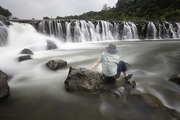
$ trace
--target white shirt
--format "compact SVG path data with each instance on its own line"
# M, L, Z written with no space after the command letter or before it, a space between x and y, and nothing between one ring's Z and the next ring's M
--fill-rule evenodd
M120 59L120 57L116 54L111 54L107 52L103 52L100 56L99 55L98 62L102 63L102 73L106 75L104 76L115 76L117 72L117 64L119 63Z

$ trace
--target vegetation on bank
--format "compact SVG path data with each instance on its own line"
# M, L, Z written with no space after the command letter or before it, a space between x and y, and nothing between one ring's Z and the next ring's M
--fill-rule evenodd
M77 15L71 16L61 17L57 16L57 19L85 19L87 20L91 19L98 20L116 20L127 21L131 20L132 21L147 20L151 20L170 21L180 21L180 0L118 0L116 4L115 3L115 7L111 8L106 4L102 7L102 10L98 12L92 11L85 13L81 15ZM0 6L0 15L2 15L8 18L12 17L12 13ZM43 19L49 19L48 17L44 17ZM18 18L14 17L12 18L16 18L16 19Z
M69 19L86 19L105 20L131 20L135 21L140 20L151 20L170 21L180 21L180 0L118 0L114 8L107 7L109 6L105 4L102 9L101 11L97 12L91 11L78 16L77 15L73 16L67 16L64 18Z
M13 15L12 14L9 10L4 8L1 6L0 7L0 15L5 17L9 18Z

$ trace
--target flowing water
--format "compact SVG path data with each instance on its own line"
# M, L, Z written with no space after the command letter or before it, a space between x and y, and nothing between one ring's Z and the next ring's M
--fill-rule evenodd
M71 43L69 42L65 43L53 37L43 35L37 32L32 26L25 24L21 24L15 23L14 25L9 27L7 45L0 47L0 53L1 57L0 62L0 69L10 76L9 84L11 92L10 96L6 99L0 101L0 120L73 120L141 120L151 120L152 116L157 116L154 118L163 118L164 114L155 112L155 110L150 107L146 106L135 98L129 99L123 102L118 99L114 99L110 100L102 95L95 95L71 93L67 92L64 87L64 82L68 73L68 67L55 71L50 70L44 65L48 61L57 58L62 59L68 62L68 66L81 67L90 68L100 53L104 51L106 46L110 43L113 43L117 45L118 53L121 59L131 64L129 72L134 74L134 77L138 84L138 85L135 89L142 91L142 92L151 94L158 98L166 106L180 112L180 90L179 86L168 81L170 76L176 73L180 73L180 39L172 40L170 39L165 41L159 40L147 40L143 41L139 40L133 41L126 41L112 40L77 43ZM33 60L29 60L20 62L16 61L20 55L19 52L24 48L29 48L35 53L32 56ZM45 50L46 42L47 39L53 41L59 48L55 50ZM100 66L96 71L101 71ZM77 25L75 29L80 29Z

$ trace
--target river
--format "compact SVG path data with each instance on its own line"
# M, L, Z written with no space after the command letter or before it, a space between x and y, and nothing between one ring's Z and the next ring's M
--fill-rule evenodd
M5 120L60 120L118 120L151 120L152 116L156 116L156 118L166 118L164 114L157 112L150 107L145 106L145 104L138 102L138 99L134 98L122 102L118 99L109 99L102 95L81 94L75 93L70 93L65 90L64 82L68 74L69 66L90 68L97 58L100 53L104 51L106 46L110 43L113 43L117 45L118 54L121 59L129 63L131 67L128 71L133 74L135 79L138 84L136 89L142 92L151 94L156 97L162 102L164 106L168 107L180 112L180 89L178 85L168 81L171 75L178 73L180 73L180 39L172 40L173 39L161 40L141 40L131 41L109 40L98 42L70 43L59 42L56 38L40 34L35 31L19 31L23 29L9 28L13 31L9 32L8 45L0 48L1 59L0 60L0 69L10 76L9 83L11 93L9 97L0 102L0 119ZM55 71L49 69L44 65L48 60L59 58L68 62L68 67ZM20 55L19 51L26 47L31 48L34 53L31 57L34 59L21 62L16 61ZM58 45L58 49L52 50L44 50L45 39L50 39ZM101 71L100 66L96 71Z

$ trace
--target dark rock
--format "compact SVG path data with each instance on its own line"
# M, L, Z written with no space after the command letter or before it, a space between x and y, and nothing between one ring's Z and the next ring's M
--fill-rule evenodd
M5 73L0 70L0 99L4 98L8 96L9 96L10 92L10 88L7 82L8 77L6 73Z
M47 44L46 49L48 50L57 49L58 48L56 44L51 41L47 40Z
M0 15L0 20L8 20L8 18L2 15Z
M180 74L175 74L177 75L174 75L168 80L175 83L179 85L180 85Z
M22 62L23 61L32 59L30 55L26 55L24 56L20 56L18 59L19 62Z
M20 52L22 54L26 54L33 55L33 52L29 49L26 48L24 49Z
M110 94L109 93L117 97L120 97L125 96L129 94L131 94L131 92L135 90L136 85L136 83L133 77L128 81L127 82L124 78L122 79L116 80L113 82L106 78L104 82L103 80L103 84L101 84L99 89L101 92L102 93L106 93ZM131 84L134 82L135 84Z
M71 67L70 66L68 75L65 81L65 86L68 91L80 91L93 92L98 91L100 86L103 82L105 80L105 76L103 74L93 71L90 70L85 68L73 68Z
M147 26L147 22L136 22L137 29L138 31L138 35L140 39L145 39L146 38Z
M66 66L67 66L67 61L61 60L62 59L57 59L55 60L51 60L46 63L46 66L52 70L57 70Z

